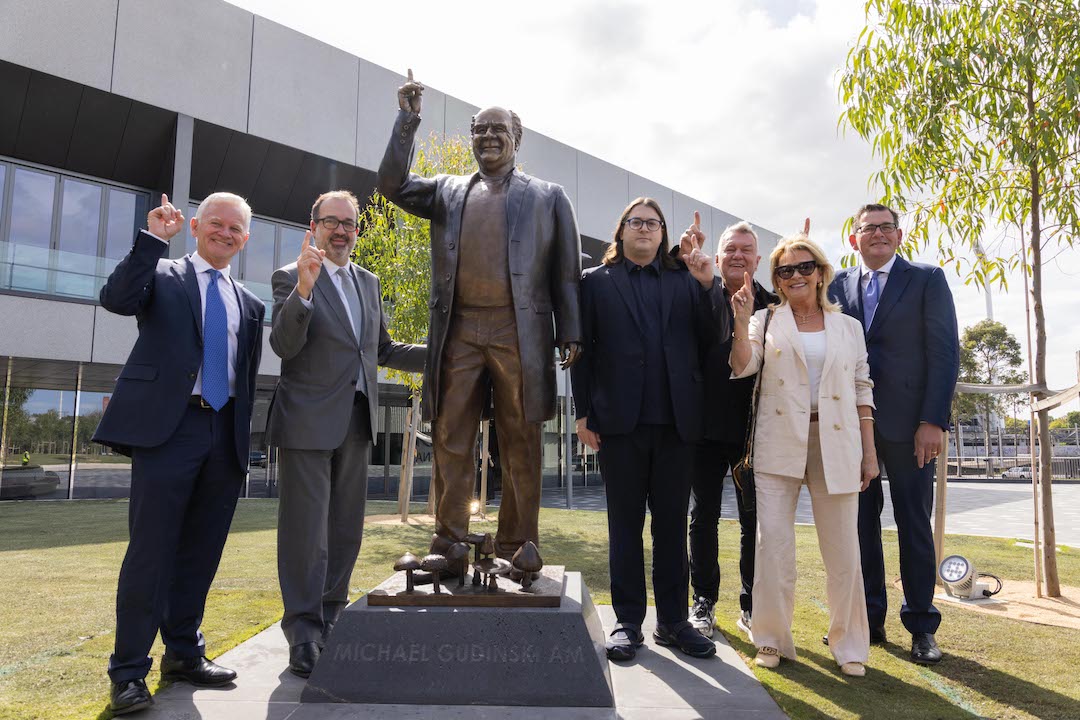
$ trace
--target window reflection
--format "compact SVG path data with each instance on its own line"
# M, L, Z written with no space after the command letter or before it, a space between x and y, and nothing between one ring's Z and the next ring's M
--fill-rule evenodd
M13 246L10 286L15 289L38 292L48 292L48 267L56 180L55 176L22 168L15 168L9 239Z
M62 197L59 240L59 252L53 260L57 271L54 293L85 297L93 295L95 289L96 259L98 246L102 196L101 186L65 178L62 184Z
M13 386L8 399L7 416L3 434L6 441L5 460L0 478L0 499L51 499L66 498L70 474L70 460L75 394L74 390L57 390ZM0 397L4 393L0 386Z

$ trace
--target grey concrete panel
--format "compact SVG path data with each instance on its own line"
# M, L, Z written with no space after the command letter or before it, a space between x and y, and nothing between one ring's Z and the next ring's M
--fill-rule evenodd
M4 295L0 295L0 315L3 319L3 330L0 334L0 356L15 356L27 358L79 361L90 361L94 326L94 306L53 300Z
M629 200L629 174L626 170L582 152L578 152L578 219L580 231L584 234L605 242L611 239L614 226Z
M479 111L479 107L464 102L451 96L445 95L444 133L449 136L458 136L468 139L470 135L470 128L471 118Z
M92 361L96 363L124 364L138 337L138 327L135 317L121 316L110 312L101 307L94 307Z
M673 215L674 209L672 189L636 174L629 173L629 201L637 197L651 197L659 203L669 224L669 237L674 241L679 236L674 232L678 228L684 228L685 224L677 224Z
M706 236L706 245L703 250L708 254L715 254L717 237L714 233L712 219L712 207L704 202L678 192L673 192L673 211L669 213L670 233L673 242L677 241L685 229L692 223L694 210L700 212L702 229Z
M577 164L577 151L573 148L539 133L531 132L526 125L524 132L521 147L518 154L518 160L525 173L563 186L576 210L578 201Z
M219 0L191 0L181 3L164 0L119 0L112 92L236 130L247 131L253 14Z
M405 82L406 77L359 58L359 101L356 132L356 165L376 172L384 152L398 111L397 88ZM425 87L421 115L421 123L417 138L425 141L434 132L439 138L443 135L445 119L445 94L430 87Z
M33 2L14 0L0 0L0 59L71 80L106 91L111 89L113 52L118 0L40 0Z
M256 15L254 24L251 58L251 88L248 112L248 133L350 164L355 164L358 85L358 64L355 56Z

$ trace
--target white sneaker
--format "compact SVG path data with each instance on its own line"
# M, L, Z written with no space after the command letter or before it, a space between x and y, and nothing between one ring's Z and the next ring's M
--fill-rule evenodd
M695 596L693 606L688 620L695 629L705 637L712 638L714 634L715 628L714 602L703 597Z
M747 637L752 639L751 626L751 616L750 611L742 610L736 622L737 628L741 630Z

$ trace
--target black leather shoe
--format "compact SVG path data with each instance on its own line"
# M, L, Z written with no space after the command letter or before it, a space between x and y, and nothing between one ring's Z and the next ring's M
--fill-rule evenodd
M644 637L639 628L629 624L618 624L610 634L605 646L607 657L614 661L629 661L635 657L637 648L644 644Z
M936 643L933 633L912 633L912 639L911 660L916 663L930 665L939 663L942 658L942 654Z
M110 690L110 701L109 708L115 716L136 712L150 707L154 702L143 678L112 683Z
M686 621L671 625L658 624L653 634L654 640L659 644L665 646L673 646L685 654L693 657L704 658L713 656L716 652L716 647L713 641L703 636Z
M289 656L289 671L298 676L305 678L309 677L315 666L320 656L320 650L316 642L305 642L290 647Z
M225 685L235 680L237 675L235 671L218 665L202 656L191 658L175 658L166 654L162 659L160 665L161 676L163 680L172 681L185 681L197 686L210 687Z
M887 637L884 627L870 627L869 632L870 644L875 645L882 645L887 643ZM829 646L829 640L827 634L822 637L822 641L824 645Z

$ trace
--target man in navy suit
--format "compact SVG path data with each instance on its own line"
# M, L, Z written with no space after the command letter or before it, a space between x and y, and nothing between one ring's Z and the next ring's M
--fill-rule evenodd
M932 603L936 578L936 559L931 524L935 462L943 447L943 431L949 428L950 409L959 369L959 344L954 301L941 268L910 262L895 254L902 238L897 213L884 205L868 204L856 211L850 243L860 256L860 265L839 271L829 291L846 313L863 322L876 407L875 445L888 477L900 549L901 575L905 599L899 617L912 636L911 660L921 664L935 664L942 658L934 637L942 616ZM884 500L880 476L859 497L859 534L871 640L884 643L887 602L880 520Z
M263 302L229 277L229 263L248 240L251 211L244 199L229 193L215 193L204 199L190 225L198 251L178 260L163 259L171 239L183 228L184 216L162 195L162 205L148 214L148 230L139 233L131 251L116 267L100 293L101 305L113 313L137 317L140 334L117 380L115 389L93 439L133 458L129 518L130 540L118 580L116 639L108 670L111 682L110 709L117 715L141 710L153 702L143 680L151 667L149 652L159 630L166 649L160 665L162 678L212 686L230 683L237 674L206 659L201 624L206 596L219 562L248 463L250 421L262 343Z
M637 198L624 211L602 264L585 272L580 286L584 345L580 361L572 367L573 392L577 414L576 431L580 440L598 453L607 502L611 592L617 623L607 642L607 657L620 661L631 660L644 640L641 628L647 610L642 533L648 506L653 540L653 581L657 620L654 640L696 657L713 656L716 646L687 622L689 577L686 528L694 449L703 432L704 379L698 352L703 340L723 326L723 291L714 283L711 259L700 252L699 219L687 233L686 266L669 256L667 230L659 204L648 198Z

